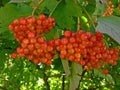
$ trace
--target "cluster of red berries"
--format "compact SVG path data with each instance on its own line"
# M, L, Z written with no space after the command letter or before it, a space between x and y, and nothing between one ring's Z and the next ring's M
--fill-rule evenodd
M116 60L118 60L119 49L115 49L111 48L107 49L104 42L103 41L103 37L102 33L98 32L95 32L95 33L93 36L91 32L83 32L82 30L78 30L78 32L77 33L71 32L68 30L67 29L64 33L64 38L58 39L55 40L55 42L56 48L59 53L60 58L74 62L76 62L83 66L84 66L85 71L86 70L90 70L95 68L99 69L104 67L101 67L106 64L116 65Z
M33 37L32 34L28 34L30 33L34 33L35 37L38 36L43 33L48 33L53 27L54 25L55 27L55 23L54 18L51 17L47 18L44 14L40 14L38 18L32 17L25 18L23 17L19 19L15 19L12 24L9 25L9 29L14 31L14 35L17 40L17 41L21 43L24 38L26 38L27 35L27 38L32 37Z
M37 64L41 62L48 64L48 65L51 64L51 61L54 56L54 45L52 40L48 42L46 42L44 37L40 34L44 33L48 33L55 25L55 23L54 18L49 17L48 19L44 14L40 14L38 18L33 17L23 18L18 19L14 20L12 24L9 25L9 29L13 30L14 31L14 35L16 39L21 45L22 46L17 47L16 51L18 52L13 53L12 56L13 58L20 57L26 57L30 60L33 60L35 64Z
M53 62L51 61L54 57L55 53L53 52L57 51L58 52L61 59L63 59L74 62L78 63L83 66L85 70L90 70L95 68L99 69L104 67L107 64L115 65L118 63L116 62L118 59L119 49L115 49L111 48L107 49L103 40L103 36L102 33L98 32L95 32L94 35L90 32L84 32L83 30L79 30L75 33L76 32L71 32L68 30L67 29L64 33L64 37L63 38L59 38L55 40L51 40L47 41L45 40L44 36L40 35L43 33L48 33L55 25L55 23L54 18L49 17L47 18L44 14L40 14L38 18L33 17L23 18L18 19L14 20L12 24L9 25L9 29L11 29L14 33L14 35L16 39L20 44L20 45L21 46L17 47L16 52L12 53L12 58L23 57L25 57L29 59L29 60L33 60L35 64L37 64L41 62L46 64L49 65ZM109 72L107 70L103 70L103 73L106 74Z

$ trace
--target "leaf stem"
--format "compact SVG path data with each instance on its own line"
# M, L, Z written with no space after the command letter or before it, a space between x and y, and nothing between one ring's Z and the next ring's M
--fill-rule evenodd
M32 13L32 17L33 16L36 10L40 4L41 4L43 0L39 0L38 2L33 9Z
M51 12L50 11L49 17L51 17L57 7L61 2L63 0L59 0L58 2Z

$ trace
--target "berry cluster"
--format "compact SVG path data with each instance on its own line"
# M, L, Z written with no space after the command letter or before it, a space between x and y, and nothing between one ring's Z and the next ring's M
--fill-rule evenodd
M104 16L108 16L112 15L112 14L114 10L114 6L112 2L108 0L107 9L107 11L102 15Z
M64 33L64 38L60 39L56 39L55 42L56 48L59 53L60 58L74 62L76 62L85 67L83 68L87 70L97 68L99 69L104 67L101 67L106 64L116 65L116 60L118 60L118 54L119 50L117 49L109 48L108 50L105 46L105 43L103 41L103 37L102 33L98 32L95 32L95 36L94 34L93 36L91 32L83 32L82 30L78 30L78 32L77 33L71 32L67 30Z
M18 52L16 53L17 52L13 53L12 56L13 58L20 57L26 57L30 60L33 60L35 64L37 64L41 62L48 64L48 65L51 64L51 60L54 56L54 47L53 40L52 40L48 42L46 42L44 37L40 34L44 33L48 33L53 27L55 25L54 18L49 17L48 19L44 14L40 14L38 18L33 17L23 18L18 19L14 20L12 24L9 25L9 29L10 29L14 31L14 35L16 39L21 45L22 46L17 47L16 51Z
M71 32L68 30L64 31L64 36L63 38L59 38L55 40L51 40L47 41L45 40L44 36L40 35L43 33L48 33L55 25L55 23L54 18L49 17L48 19L44 14L42 14L37 18L34 17L22 18L14 20L12 24L9 25L9 29L11 29L14 33L14 35L16 39L20 44L20 45L21 46L17 47L16 52L12 53L12 58L23 57L25 57L29 59L29 60L33 60L35 64L37 64L41 62L46 64L49 65L53 62L51 61L54 57L55 53L53 52L57 51L59 54L59 58L78 63L83 66L85 70L90 70L95 68L99 69L104 67L107 64L115 65L117 64L116 62L118 59L119 49L117 49L111 48L107 49L103 40L103 36L102 33L98 32L95 32L94 35L90 32L84 32L83 30L79 30L75 33L76 32ZM108 73L107 69L105 69L104 68L103 73L106 74Z
M38 36L43 33L47 33L52 29L55 24L54 18L49 17L48 19L44 14L40 14L38 18L32 17L25 18L23 17L19 19L14 20L12 24L9 25L9 29L14 31L14 35L17 40L17 41L21 43L24 38L29 38L30 36L30 38L35 36L35 37ZM33 34L31 34L29 33L33 33ZM34 34L34 36L32 35Z

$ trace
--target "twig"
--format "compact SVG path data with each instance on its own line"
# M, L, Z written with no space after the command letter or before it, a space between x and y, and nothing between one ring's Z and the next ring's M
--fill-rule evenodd
M42 2L44 0L39 0L39 1L35 6L32 12L32 16L33 16L37 8Z

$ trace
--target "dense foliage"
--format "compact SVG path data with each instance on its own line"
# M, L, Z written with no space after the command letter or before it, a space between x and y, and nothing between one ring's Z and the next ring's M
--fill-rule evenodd
M1 0L0 5L0 89L3 90L65 90L119 90L120 86L120 62L119 58L120 42L120 4L119 0Z

